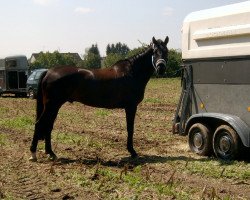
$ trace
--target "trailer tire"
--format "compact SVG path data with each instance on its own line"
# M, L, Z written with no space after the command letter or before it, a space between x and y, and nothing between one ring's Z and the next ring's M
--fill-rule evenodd
M211 155L212 149L212 134L209 128L205 125L201 123L196 123L192 125L188 132L188 140L190 149L197 154L203 156L207 156Z
M235 130L230 127L231 126L225 125L220 125L216 130L213 137L213 149L216 156L221 159L226 160L232 160L236 158L237 158L239 152L240 146L240 142L239 137Z

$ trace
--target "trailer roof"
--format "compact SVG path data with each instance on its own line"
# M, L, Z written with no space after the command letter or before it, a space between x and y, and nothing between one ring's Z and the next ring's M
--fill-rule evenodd
M250 56L250 1L246 1L240 3L228 5L220 7L193 12L186 16L183 22L182 35L182 58L187 59L216 58L227 57Z
M4 58L6 59L10 59L23 58L28 58L24 55L14 55L12 56L8 56Z
M186 16L186 17L184 20L184 22L198 21L206 19L216 18L224 16L237 14L241 13L250 12L250 1L245 1L247 2L244 2L233 4L228 5L214 8L202 10L193 12Z

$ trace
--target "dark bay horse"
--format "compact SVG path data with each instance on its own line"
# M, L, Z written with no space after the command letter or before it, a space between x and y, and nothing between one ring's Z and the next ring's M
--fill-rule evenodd
M127 140L127 149L132 157L136 157L137 154L133 147L134 122L137 106L143 99L146 85L154 71L159 74L165 73L168 54L167 44L169 40L168 36L164 41L160 40L156 40L153 36L152 43L143 52L124 60L119 61L110 67L108 68L91 70L78 68L73 66L51 68L43 74L38 85L37 102L37 114L34 134L30 150L32 154L30 161L37 161L36 153L38 141L44 139L45 141L45 153L49 155L49 159L54 160L57 158L51 147L51 132L60 107L66 102L71 102L76 101L90 106L113 109L114 108L120 108L125 109L128 135Z

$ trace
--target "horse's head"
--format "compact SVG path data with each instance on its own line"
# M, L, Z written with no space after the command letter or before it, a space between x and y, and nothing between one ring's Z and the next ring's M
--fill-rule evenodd
M152 64L154 67L157 74L162 75L165 73L167 65L168 57L168 51L167 44L169 40L168 36L167 35L164 42L161 40L156 40L153 36L152 41L152 47L153 51L152 60Z

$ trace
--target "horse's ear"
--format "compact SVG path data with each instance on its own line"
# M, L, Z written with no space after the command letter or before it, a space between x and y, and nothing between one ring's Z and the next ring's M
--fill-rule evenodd
M152 39L152 40L155 45L157 42L154 36Z
M167 45L169 41L169 37L167 36L165 39L164 44Z

